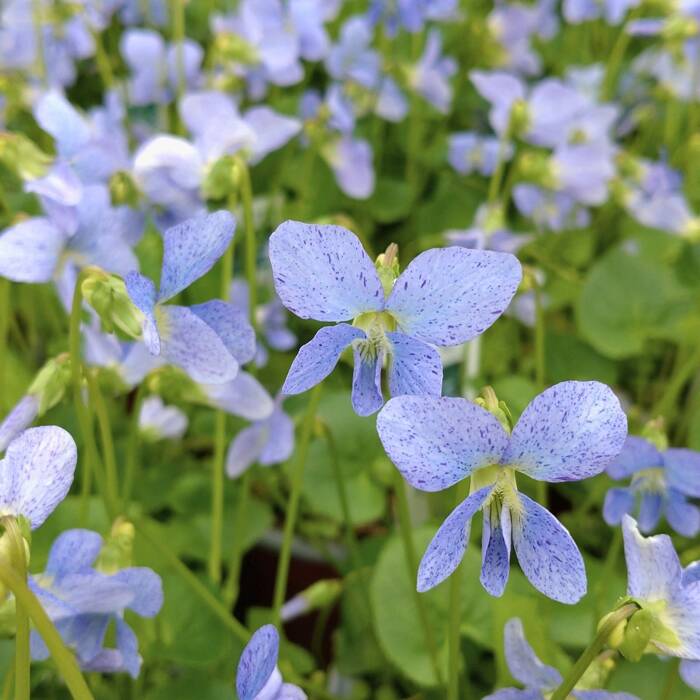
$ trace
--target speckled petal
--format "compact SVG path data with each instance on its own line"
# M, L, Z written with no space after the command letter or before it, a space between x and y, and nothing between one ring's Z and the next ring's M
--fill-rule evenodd
M429 343L442 346L456 345L470 340L490 327L509 305L519 285L522 275L520 263L514 256L504 253L470 250L459 246L425 251L414 259L397 279L385 307L394 315L402 332Z
M628 436L619 455L611 461L606 470L611 477L619 480L627 478L639 470L663 465L663 458L660 452L646 439L636 436Z
M188 308L179 306L170 305L157 307L157 325L160 337L162 357L168 362L181 368L196 382L213 384L228 382L238 374L239 366L215 331Z
M687 501L685 496L677 491L671 490L668 496L668 500L666 506L666 518L668 522L674 530L685 537L694 538L700 531L700 508L693 504Z
M130 272L124 277L127 291L132 302L145 316L143 323L143 341L151 354L159 355L161 351L161 344L155 318L156 289L154 283L147 277L137 272Z
M383 398L381 384L381 378L382 360L381 356L363 358L361 348L362 341L353 345L354 362L352 391L351 398L354 411L361 416L367 416L371 415L380 409L383 403Z
M645 537L640 534L635 520L627 514L622 521L625 555L628 573L628 594L641 599L663 599L674 586L678 585L682 572L679 560L669 535L658 535L651 537Z
M0 463L0 510L7 514L22 515L28 519L33 530L39 527L68 493L73 480L77 459L76 443L68 432L58 426L44 426L25 430L8 446L5 457Z
M11 441L20 433L31 425L38 415L39 406L39 402L36 396L29 394L22 397L0 424L0 452L4 452Z
M351 319L363 312L383 310L384 302L384 293L374 266L356 235L343 227L328 225L314 225L293 221L285 221L274 231L269 240L269 254L277 293L285 306L299 317L315 319L321 321L343 321Z
M681 448L670 448L663 453L663 459L667 475L668 485L688 496L700 499L700 453L693 450Z
M509 671L514 678L527 687L547 691L551 691L560 685L563 679L558 670L542 663L526 639L522 623L519 618L511 618L504 627L504 648L506 661Z
M104 540L98 533L84 529L72 529L64 532L57 537L52 544L46 569L46 573L57 579L68 573L83 573L90 570L98 556Z
M485 590L492 596L499 597L503 594L508 580L510 569L511 535L511 521L510 510L506 507L502 507L500 519L494 508L490 513L484 515L484 527L482 533L482 564L480 580Z
M419 565L417 581L417 588L418 592L424 592L436 586L448 577L457 567L461 561L468 545L471 520L474 515L481 507L492 490L492 486L487 486L472 494L453 510L440 527L428 546Z
M385 450L404 477L413 487L426 491L439 491L453 485L481 467L500 463L501 456L507 444L507 435L496 418L486 410L462 398L417 396L400 396L389 400L378 416L377 429Z
M566 528L547 510L523 494L518 494L524 510L522 513L513 517L513 543L517 558L523 572L533 586L547 597L563 603L572 604L577 602L585 595L587 587L585 567L580 551Z
M208 272L223 254L233 238L236 225L234 217L228 211L219 211L212 214L195 217L169 229L163 235L164 243L163 262L158 301L164 301L171 298Z
M3 231L0 235L0 276L15 282L32 283L41 283L51 281L66 241L64 234L47 219L38 217L25 220Z
M624 515L632 512L635 500L634 495L628 488L611 488L606 494L603 509L603 516L606 523L612 526L619 525Z
M637 696L624 692L615 692L603 690L574 690L571 694L578 700L639 700Z
M410 395L427 395L440 396L442 391L443 370L440 356L435 348L419 340L401 333L390 332L386 334L391 343L392 351L389 361L388 379L391 396Z
M627 432L627 421L618 399L609 387L598 382L567 381L554 385L533 399L522 414L513 431L503 461L534 479L552 482L580 480L600 473L622 449Z
M320 382L333 371L343 350L354 340L366 337L365 333L358 328L342 323L337 325L321 328L316 334L313 339L300 348L290 368L281 391L287 395L299 394L306 391Z
M544 697L541 691L532 689L502 688L483 698L483 700L544 700Z
M189 307L191 311L204 321L208 326L214 330L231 354L240 364L244 364L253 359L256 351L255 333L247 318L247 314L237 309L232 304L219 300L212 300L207 302Z
M268 624L260 628L255 632L243 651L238 664L236 682L236 688L240 700L254 700L275 670L279 648L279 635L274 626Z

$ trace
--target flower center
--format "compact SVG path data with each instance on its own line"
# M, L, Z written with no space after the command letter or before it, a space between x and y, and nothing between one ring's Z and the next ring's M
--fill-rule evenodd
M359 328L365 332L366 338L356 342L363 360L373 360L391 351L390 343L386 337L386 332L394 332L397 326L396 321L389 312L383 311L381 312L368 312L361 314L354 319L353 326Z
M493 489L481 508L485 511L494 505L500 513L500 508L507 507L513 516L519 516L524 511L518 493L515 470L511 468L498 465L492 465L478 470L472 474L470 492L473 493L487 486L493 485Z
M632 477L631 484L633 489L649 493L656 493L663 494L666 490L666 476L663 467L654 467L642 470L635 473Z

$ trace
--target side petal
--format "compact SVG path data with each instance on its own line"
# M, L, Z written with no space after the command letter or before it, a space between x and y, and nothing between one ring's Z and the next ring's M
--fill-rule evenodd
M367 416L371 415L380 409L384 401L381 386L382 355L363 357L362 341L353 346L354 364L351 400L354 411L361 416Z
M428 250L416 257L398 278L385 306L396 319L402 332L427 342L442 346L450 346L465 342L484 332L506 309L520 284L522 273L518 259L507 253L472 250L456 247Z
M239 366L215 331L188 308L173 305L157 307L157 326L160 338L161 354L166 361L183 369L195 382L212 384L226 382L234 378L238 372Z
M440 491L458 482L479 468L499 463L507 442L507 435L496 418L486 410L462 398L417 396L399 396L389 400L378 416L377 429L386 453L408 482L415 488L426 491Z
M295 221L285 221L273 232L269 241L269 254L277 293L284 305L299 317L324 321L343 321L351 319L363 312L383 310L384 302L384 293L374 265L356 235L343 227L328 225L313 225Z
M234 218L228 211L219 211L212 214L197 216L167 230L163 235L164 243L163 262L158 301L164 301L171 298L208 272L223 254L233 239L236 223Z
M491 694L483 698L483 700L544 700L544 696L541 691L534 689L503 688L498 690Z
M46 568L46 573L57 579L69 573L81 573L90 571L98 556L104 540L98 533L84 529L72 529L64 532L58 536L52 544Z
M230 443L226 457L226 472L229 478L235 479L245 472L248 468L258 460L267 439L267 432L263 423L256 423L240 431Z
M421 341L401 333L390 333L386 334L391 343L392 350L389 360L388 379L391 396L407 395L425 395L440 396L442 391L443 368L440 356L436 349Z
M511 618L506 624L504 630L504 647L506 662L511 675L525 686L549 691L554 689L560 685L563 679L558 670L543 663L537 656L525 637L522 621L518 618Z
M29 520L33 530L39 527L68 493L73 480L77 459L76 443L68 432L58 426L43 426L26 430L8 446L5 459L0 462L0 509L9 514L22 515Z
M578 700L640 700L637 696L624 692L615 692L603 690L573 690L572 695Z
M663 457L653 444L641 437L635 436L628 436L625 441L621 452L608 465L606 470L613 479L621 480L629 477L639 470L663 465Z
M472 494L453 510L440 527L426 549L419 566L417 580L417 588L418 592L424 592L436 586L448 577L457 567L463 558L469 539L471 520L475 513L480 509L492 490L492 486L487 486Z
M277 662L279 647L279 635L274 626L268 624L258 629L244 649L240 658L237 670L236 689L240 700L254 700L273 673Z
M680 563L670 537L666 535L658 535L651 537L643 537L638 530L637 524L631 516L625 515L622 522L625 556L628 574L628 595L642 599L664 599L669 591L678 585L682 572Z
M668 500L666 506L666 518L668 522L674 530L685 537L694 538L700 531L700 509L695 505L688 502L683 494L672 490L669 494Z
M125 280L127 291L132 302L144 315L143 328L143 341L152 355L159 355L161 351L161 344L155 318L156 289L154 283L146 276L134 271L127 274Z
M58 152L64 157L70 158L83 146L87 143L90 137L90 129L86 120L70 103L65 96L56 90L50 90L37 101L33 111L36 120L40 127L54 138Z
M128 607L142 617L154 617L161 609L164 599L162 581L159 575L149 568L145 567L131 567L118 571L111 578L130 588L134 595L133 600L129 603Z
M366 337L361 329L342 323L337 325L321 328L316 334L313 339L300 348L290 368L281 391L283 394L290 395L302 393L319 383L333 371L343 350L354 340Z
M270 417L267 422L267 441L260 455L259 459L261 466L267 466L284 462L291 456L294 448L294 421L280 408L276 408Z
M202 385L202 388L213 405L233 415L250 420L261 420L269 417L274 408L274 402L267 391L256 378L246 372L241 371L234 379L227 382L216 384Z
M231 354L240 364L244 364L253 359L256 351L255 333L247 318L247 314L235 308L232 304L219 300L212 300L207 302L189 307L191 311L201 318L211 328L215 331Z
M508 580L510 569L511 537L511 520L509 508L503 507L499 518L496 510L484 515L484 527L482 533L482 564L480 580L485 590L492 596L499 597L503 594Z
M574 604L585 595L587 587L585 567L580 551L566 528L547 510L523 494L518 494L524 510L513 519L513 542L517 558L523 572L533 586L549 598L563 603Z
M603 509L603 518L608 525L614 526L619 525L624 515L631 513L634 507L634 494L627 488L611 488L606 494Z
M0 424L0 452L4 452L11 441L18 435L32 424L37 417L39 410L39 402L36 396L28 394L22 397Z
M534 479L555 482L580 480L600 473L622 449L627 432L627 421L618 399L609 387L598 382L567 381L554 385L534 398L522 414L513 431L503 461Z
M41 283L51 281L66 240L64 234L47 219L38 217L23 221L5 230L0 236L0 275L14 282Z
M669 486L690 497L700 498L700 453L693 450L681 448L670 448L663 453L663 462L666 468L667 478Z

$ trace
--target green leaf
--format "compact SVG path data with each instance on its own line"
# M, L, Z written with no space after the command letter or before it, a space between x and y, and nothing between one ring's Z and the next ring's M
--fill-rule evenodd
M381 178L377 183L372 197L366 202L372 216L380 223L391 223L407 216L412 208L414 196L409 184L400 180Z
M546 369L548 380L552 383L570 380L596 380L610 384L616 383L617 371L615 363L609 359L601 355L589 345L573 335L556 333L547 333L545 345L546 359Z

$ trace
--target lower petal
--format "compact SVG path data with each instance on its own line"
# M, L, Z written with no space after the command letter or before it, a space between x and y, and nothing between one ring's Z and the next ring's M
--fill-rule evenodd
M435 348L419 340L401 333L386 333L391 342L392 352L389 365L388 378L391 396L408 395L441 395L443 373L441 360L439 354Z
M603 510L603 516L606 523L612 526L619 525L625 513L630 513L634 507L634 495L626 488L611 488L606 495Z
M513 543L517 557L524 574L535 588L551 599L568 604L575 603L586 594L587 583L584 563L580 552L568 531L550 512L523 494L518 494L524 510L513 521Z
M381 354L374 356L363 356L360 345L356 345L353 350L354 354L354 363L352 393L351 399L354 411L361 416L369 416L380 409L384 401L381 388L381 377L382 359Z
M486 591L492 596L499 597L503 594L508 580L510 567L510 510L504 506L502 512L507 520L506 528L503 528L497 512L493 518L490 514L484 516L484 527L482 537L482 566L480 580ZM506 534L505 529L507 529L508 540L506 542Z
M668 522L674 530L685 537L692 538L696 536L700 530L700 509L687 501L684 495L677 492L671 491L666 507L666 518Z
M643 492L641 496L638 518L638 524L641 532L646 533L653 531L656 527L660 519L663 507L663 500L661 494L653 492Z
M50 281L58 263L60 255L65 243L65 236L46 218L31 218L5 230L0 237L0 276L16 282L41 283Z

